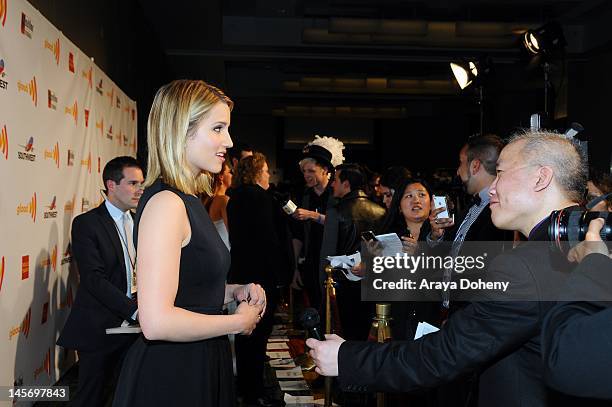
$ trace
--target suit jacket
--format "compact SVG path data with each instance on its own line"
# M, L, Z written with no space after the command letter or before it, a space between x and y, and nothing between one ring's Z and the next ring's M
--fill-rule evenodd
M422 388L431 388L459 377L480 370L479 406L545 406L548 399L548 393L542 376L543 366L540 354L540 328L543 320L553 303L533 301L482 301L472 303L454 313L440 331L425 336L413 342L392 342L384 344L351 342L347 341L341 345L338 358L339 368L339 380L342 387L349 390L409 392ZM499 276L507 276L521 292L539 298L553 279L564 280L568 274L553 267L552 254L531 245L525 244L494 259L488 268ZM544 222L538 229L538 237L546 233L548 223Z
M552 387L562 392L581 397L612 399L612 377L610 373L612 353L612 302L566 302L558 304L547 316L542 329L542 346L546 381ZM572 274L567 285L568 296L575 298L588 298L609 300L612 296L612 261L609 257L599 254L592 254L587 256ZM580 405L586 405L583 400Z
M232 259L229 280L233 283L244 284L254 282L260 284L267 290L272 290L281 285L289 284L294 268L294 258L288 228L287 215L283 212L279 203L265 190L258 185L245 184L235 188L227 206L229 237L231 245L231 255Z
M126 340L125 335L106 335L105 329L119 326L125 320L130 320L137 308L136 300L126 297L127 285L123 248L113 220L103 202L100 206L76 217L72 225L72 248L80 276L80 284L72 310L57 342L58 346L83 351L92 351L122 344Z

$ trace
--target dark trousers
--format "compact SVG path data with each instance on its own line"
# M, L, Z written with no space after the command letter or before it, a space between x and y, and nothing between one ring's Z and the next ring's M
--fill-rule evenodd
M264 395L264 367L266 359L266 352L267 342L273 327L274 315L278 302L279 296L276 288L273 289L265 287L267 303L266 311L262 319L250 336L240 335L236 335L235 340L236 361L238 390L243 397L248 400L253 400Z
M113 346L107 349L90 352L78 351L79 360L78 381L78 385L75 397L73 398L71 406L76 407L84 406L91 407L102 407L106 405L109 400L112 401L122 363L129 347L137 337L137 335L130 335L123 344Z
M341 280L336 290L336 298L343 338L349 340L367 340L370 328L375 311L375 303L361 301L361 282L354 282L346 280Z

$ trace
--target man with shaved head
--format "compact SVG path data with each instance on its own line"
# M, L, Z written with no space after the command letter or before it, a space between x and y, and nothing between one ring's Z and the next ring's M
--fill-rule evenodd
M508 276L521 292L534 300L501 298L486 292L479 300L452 314L441 330L411 342L391 342L383 344L348 341L334 335L322 342L309 338L307 342L320 374L338 377L340 385L346 390L363 391L409 392L434 387L474 371L480 371L478 406L535 406L558 405L557 394L547 388L543 379L543 364L540 352L540 332L543 319L554 303L538 301L548 285L555 281L563 282L566 274L556 266L550 253L533 242L547 240L550 212L576 206L586 186L586 169L581 156L575 146L561 135L550 132L533 132L527 131L514 136L502 151L497 162L496 177L489 189L491 217L497 228L521 231L530 241L495 258L490 264L488 274Z

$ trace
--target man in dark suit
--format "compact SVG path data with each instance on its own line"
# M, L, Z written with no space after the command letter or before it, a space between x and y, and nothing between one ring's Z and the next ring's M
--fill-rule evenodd
M338 201L325 224L322 253L322 259L326 260L326 248L331 248L330 255L351 255L360 250L361 246L361 234L367 231L376 230L385 213L385 209L369 199L364 191L366 178L360 166L355 164L340 164L336 169L332 185L333 195ZM342 331L347 338L364 340L367 338L372 318L374 314L373 304L361 301L361 287L359 282L343 279L338 281L338 285L336 289L338 309ZM325 275L320 275L321 280Z
M543 367L540 355L540 331L542 322L552 303L538 301L553 281L562 281L565 275L553 265L554 258L548 250L528 242L492 260L489 268L497 277L506 276L512 283L512 291L519 291L532 301L510 299L501 302L499 294L492 290L483 292L482 301L472 303L452 314L440 331L425 336L413 342L392 342L384 344L345 341L337 336L329 336L327 341L320 342L313 339L307 341L319 373L339 377L340 385L349 390L407 392L436 386L480 369L479 406L546 406L549 396L542 375ZM573 144L560 135L544 132L527 132L518 135L503 149L497 164L497 176L490 188L489 192L493 223L500 229L521 231L531 241L546 240L550 212L573 206L580 200L586 185L586 171L579 152Z
M80 284L72 310L57 342L60 347L77 350L79 358L79 383L73 406L104 406L103 389L118 372L124 353L138 335L130 334L107 335L105 329L119 326L126 322L135 322L137 318L135 267L135 252L132 237L133 222L129 211L136 208L142 192L144 178L139 164L134 158L125 156L115 158L107 163L103 171L106 200L99 206L75 218L72 225L72 248L80 278Z
M562 295L562 302L555 306L547 316L542 329L542 353L544 361L544 371L547 384L561 392L574 396L612 400L612 375L610 375L610 356L612 352L612 262L607 245L601 240L600 232L604 224L603 219L599 218L590 222L585 241L573 248L568 257L572 260L579 261L580 265L573 272ZM585 405L586 401L582 400L575 405Z
M457 224L451 218L443 218L437 219L436 216L447 208L435 208L430 217L431 231L426 240L431 248L443 241L452 242L450 246L444 245L444 249L449 249L452 256L464 254L462 250L464 242L475 241L495 241L500 242L511 239L509 232L496 228L491 219L491 211L489 207L489 189L496 176L496 163L504 144L498 136L491 134L470 139L461 149L459 155L459 166L457 170L457 175L461 180L468 195L473 198L473 203L466 212L460 214ZM443 308L448 310L450 306L450 299L447 291L443 296ZM450 280L452 275L445 273L445 278Z

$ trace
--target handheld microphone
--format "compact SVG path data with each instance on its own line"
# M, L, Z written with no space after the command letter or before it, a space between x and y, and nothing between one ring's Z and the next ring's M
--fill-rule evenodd
M308 330L309 336L320 341L325 341L325 337L320 326L320 317L316 309L312 308L306 308L303 312L300 319L303 327Z

